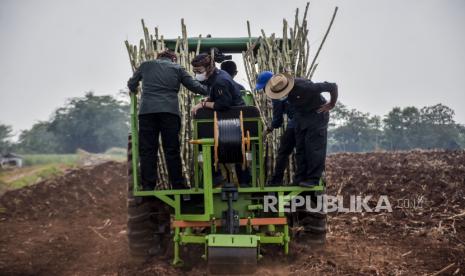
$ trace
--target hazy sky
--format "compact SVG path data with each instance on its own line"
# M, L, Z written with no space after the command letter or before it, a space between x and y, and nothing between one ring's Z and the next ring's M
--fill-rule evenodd
M295 7L304 8L306 1L274 1L270 0L228 1L211 0L207 1L102 1L94 0L76 1L0 0L0 122L13 125L16 134L39 120L47 120L55 109L63 104L67 98L83 95L85 91L93 90L97 94L115 94L124 87L131 72L123 40L137 42L142 35L139 19L144 18L150 28L158 26L165 37L174 38L180 35L180 19L185 18L190 36L210 34L215 37L247 36L246 20L251 20L253 35L258 36L262 27L267 33L282 32L282 19L286 18L293 22ZM465 75L465 0L412 1L404 0L362 0L328 1L311 1L309 16L311 45L315 51L336 5L340 8L332 31L320 56L318 70L314 77L315 81L333 81L338 83L341 101L347 105L372 114L384 115L394 106L421 106L442 103L455 109L457 122L465 123L465 91L463 83ZM246 83L243 73L238 78L239 82Z

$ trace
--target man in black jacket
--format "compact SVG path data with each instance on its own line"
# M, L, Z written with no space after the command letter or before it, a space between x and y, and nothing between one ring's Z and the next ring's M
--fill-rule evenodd
M245 102L242 98L241 93L231 76L226 72L222 70L218 70L215 66L211 56L207 54L200 54L193 59L191 63L193 67L193 70L196 75L196 79L208 85L210 92L208 97L192 108L192 113L195 114L199 109L204 108L212 109L216 111L225 111L235 106L244 106ZM249 170L242 170L242 166L239 163L235 165L235 169L240 186L243 187L249 186L251 178ZM213 175L215 184L220 183L221 173L218 169Z
M235 62L231 60L227 60L222 62L220 67L221 69L221 70L225 71L230 75L233 80L236 87L240 90L246 90L244 86L234 80L234 79L238 72L237 70L237 66Z
M191 61L196 79L207 85L209 88L209 96L205 100L193 107L192 111L195 114L198 109L205 108L213 109L217 111L224 111L234 106L244 106L245 103L242 98L239 88L236 86L234 81L228 73L222 70L218 70L214 65L214 62L209 54L200 54Z
M295 174L294 183L306 187L312 187L318 184L325 168L327 136L327 130L329 118L329 111L335 106L338 96L338 88L336 84L327 82L315 83L310 80L301 78L294 78L286 73L274 75L268 82L265 88L265 93L272 99L280 99L286 96L289 103L293 106L294 110L297 170ZM330 102L327 102L321 93L329 92L331 97Z
M141 168L142 185L144 190L154 190L157 180L157 158L160 133L167 166L170 183L174 189L181 189L186 188L186 182L182 172L182 166L180 154L179 133L181 125L178 97L181 83L188 89L196 93L204 95L208 95L208 89L193 78L186 70L175 62L176 56L173 51L168 50L159 53L156 60L150 60L142 63L129 80L127 86L132 93L136 93L140 81L142 81L142 93L139 114L139 149Z

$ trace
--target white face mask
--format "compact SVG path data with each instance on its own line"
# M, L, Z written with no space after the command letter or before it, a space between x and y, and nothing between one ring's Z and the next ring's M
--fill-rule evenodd
M195 74L195 76L196 80L201 81L205 81L207 79L206 74L206 72L205 72L201 74Z

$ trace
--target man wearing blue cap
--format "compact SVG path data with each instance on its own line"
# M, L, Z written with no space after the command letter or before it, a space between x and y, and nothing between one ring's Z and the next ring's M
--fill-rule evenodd
M273 114L271 126L265 131L268 133L272 132L273 130L282 127L284 114L287 114L287 127L282 135L280 139L280 144L277 155L273 176L268 182L268 186L278 186L283 184L284 172L288 164L289 156L293 152L295 145L295 135L294 108L288 103L287 96L280 99L272 99ZM260 73L257 79L256 90L258 91L264 89L268 81L273 77L273 73L269 71L265 71Z
M329 111L334 108L338 97L338 88L336 84L327 82L315 83L310 80L302 78L294 78L290 75L286 73L280 73L269 78L264 87L264 91L269 98L277 100L287 97L287 100L294 111L294 117L296 154L297 168L293 183L306 187L311 187L318 185L325 168L327 136L327 130L329 119ZM331 97L329 102L320 94L324 92L329 92ZM269 76L269 72L265 75Z

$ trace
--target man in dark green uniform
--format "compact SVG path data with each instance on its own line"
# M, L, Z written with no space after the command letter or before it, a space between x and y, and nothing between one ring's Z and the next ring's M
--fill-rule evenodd
M179 133L181 124L178 97L181 83L188 89L196 93L204 95L208 95L207 87L194 80L185 69L175 62L176 56L173 51L168 50L158 54L157 60L150 60L142 63L129 80L127 85L132 93L136 93L140 81L142 81L142 93L139 114L139 150L141 166L141 175L142 185L144 190L154 190L157 180L157 169L156 165L160 133L165 156L170 183L174 189L181 189L186 188L186 182L182 172L182 166L180 154Z
M311 187L317 185L324 171L325 167L327 136L327 130L329 118L329 111L335 106L338 96L338 88L336 84L327 82L315 83L310 80L302 78L294 78L288 74L284 73L274 75L267 83L265 87L265 93L272 99L280 99L286 96L289 103L294 109L297 169L293 183L306 187ZM320 94L324 92L329 92L331 97L329 102Z

